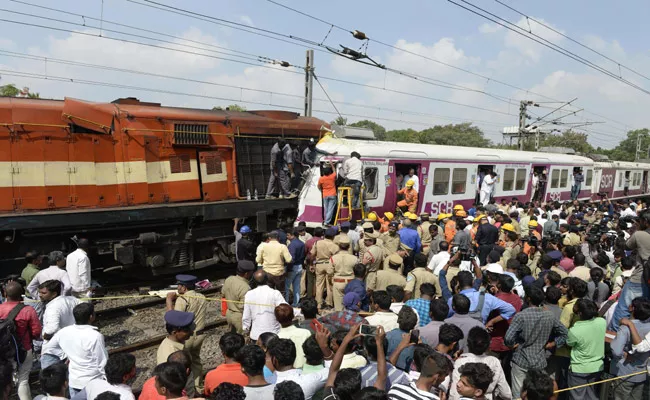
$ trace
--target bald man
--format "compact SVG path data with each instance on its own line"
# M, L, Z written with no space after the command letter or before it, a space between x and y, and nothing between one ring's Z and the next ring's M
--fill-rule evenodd
M281 292L268 286L268 274L262 270L258 270L252 275L257 287L247 292L245 296L242 323L242 327L245 333L249 333L251 339L256 341L261 333L268 332L278 333L281 327L274 314L270 312L269 307L275 307L286 302Z

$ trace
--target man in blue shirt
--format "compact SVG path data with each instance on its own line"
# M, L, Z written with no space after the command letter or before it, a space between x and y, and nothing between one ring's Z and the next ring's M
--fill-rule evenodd
M509 320L515 315L515 308L510 304L488 293L483 294L473 287L474 279L471 273L467 271L460 271L457 276L458 285L460 289L459 293L465 295L470 301L469 313L478 312L479 298L484 295L483 307L480 311L483 323L485 324L489 321L488 317L492 311L499 310L499 315L493 319L499 319L493 323L503 320ZM448 304L451 308L452 299L448 299ZM452 309L449 316L454 314Z
M419 318L419 326L422 327L426 325L431 322L430 311L430 303L433 298L435 294L435 286L430 283L423 283L420 287L420 291L421 297L416 299L412 299L408 300L405 304L413 309L418 314Z
M403 222L403 228L398 231L400 238L401 245L408 247L410 250L407 255L403 257L404 263L404 272L407 273L413 269L413 262L415 254L418 254L422 248L421 239L417 231L417 228L410 219L405 219Z
M285 299L295 307L297 307L300 299L300 284L303 265L305 258L305 244L300 240L298 231L292 231L287 234L287 238L289 241L288 250L292 257L291 265L286 266L287 271L285 289ZM291 285L293 288L293 302L291 301L290 290Z
M345 295L351 292L358 294L361 301L361 310L365 311L369 311L369 299L367 295L366 285L364 280L366 275L366 267L362 264L356 264L353 269L354 276L355 278L346 285L344 289L344 295Z
M403 334L409 334L417 325L417 316L414 310L405 306L400 310L397 320L399 327L386 333L386 338L388 342L388 348L386 354L388 360L390 355L397 349L402 339ZM400 352L399 356L395 365L399 369L403 371L409 371L413 357L414 347L410 346Z
M638 297L632 301L631 305L632 319L623 319L619 330L615 338L611 343L611 348L613 356L610 369L611 373L619 376L623 376L644 371L646 362L650 356L650 352L630 352L632 343L630 333L629 324L633 325L636 329L642 338L650 332L650 299ZM639 374L620 381L616 386L615 393L615 398L636 399L647 398L650 387L650 378L645 374Z

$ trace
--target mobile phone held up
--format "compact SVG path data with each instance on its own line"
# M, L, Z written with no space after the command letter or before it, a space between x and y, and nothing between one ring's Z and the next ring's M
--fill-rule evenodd
M361 335L365 335L372 336L376 335L376 330L377 330L376 326L374 326L362 324L361 326L360 324L360 329L359 331Z
M410 334L410 343L417 344L419 341L419 330L412 330Z

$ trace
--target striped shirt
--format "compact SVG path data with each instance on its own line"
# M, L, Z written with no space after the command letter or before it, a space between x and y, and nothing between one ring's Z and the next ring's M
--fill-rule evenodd
M429 392L421 390L417 388L415 382L411 382L411 383L407 385L399 384L393 385L389 391L388 394L389 399L394 400L424 400L428 399L435 400L439 400L439 397Z

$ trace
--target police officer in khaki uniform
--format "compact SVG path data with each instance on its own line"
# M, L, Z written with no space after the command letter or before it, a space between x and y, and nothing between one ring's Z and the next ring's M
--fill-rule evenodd
M417 227L417 231L420 236L421 241L422 245L422 253L426 256L428 256L430 250L430 246L432 239L429 228L431 226L431 222L429 220L429 213L421 213L420 216L421 224Z
M338 246L341 242L341 240L345 240L346 238L349 242L349 235L348 237L347 232L348 231L344 232L341 230L338 235L337 234L334 238L333 243ZM347 246L346 250L344 250L350 254L353 254L353 250L351 246ZM348 228L349 226L349 221L348 223Z
M363 223L362 227L363 229L362 239L369 238L374 238L376 241L376 245L383 248L383 240L380 239L381 234L374 229L373 223L368 221ZM367 248L366 244L364 239L359 242L359 259L363 259L364 254Z
M427 269L427 257L422 253L417 253L414 258L414 269L409 272L406 279L405 295L405 299L416 299L421 297L420 286L424 283L430 283L435 286L437 280L435 276L431 271Z
M383 247L387 255L390 255L397 252L400 248L400 237L397 233L397 231L399 224L397 221L391 221L388 226L388 231L380 235L383 243Z
M237 275L230 276L225 281L222 290L223 297L226 301L225 307L227 307L226 316L229 331L241 334L243 333L242 324L242 320L245 294L250 290L249 282L252 275L255 270L255 265L252 261L244 260L239 260L237 267ZM223 310L224 304L221 305Z
M354 279L353 269L357 262L357 257L349 253L351 242L347 235L344 237L340 237L338 245L340 249L338 253L332 256L330 260L333 270L333 276L332 280L334 308L337 311L343 311L343 300L345 285Z
M386 290L387 287L391 285L395 285L399 286L403 288L406 286L406 280L402 274L400 274L398 270L403 263L403 259L398 254L394 253L388 257L388 262L389 268L377 272L376 282L376 286L375 290Z
M311 250L312 259L314 260L314 271L316 275L316 302L320 305L323 300L323 292L327 290L325 302L326 307L333 307L332 286L332 267L330 262L330 258L339 251L339 247L334 244L333 240L336 235L336 230L332 228L328 228L325 233L325 239L315 243Z
M376 245L377 239L364 236L364 244L366 248L362 259L361 260L361 264L365 265L367 269L366 282L366 289L371 291L375 290L377 273L382 267L384 256L384 250Z
M207 301L204 295L195 291L195 285L198 280L197 277L190 275L176 275L178 296L175 292L169 293L167 297L167 310L173 310L185 312L190 312L194 314L194 319L195 329L192 335L185 343L184 350L189 352L192 362L191 368L195 379L195 386L198 392L203 392L202 383L202 365L200 355L201 349L205 336L202 332L205 326L207 310Z

